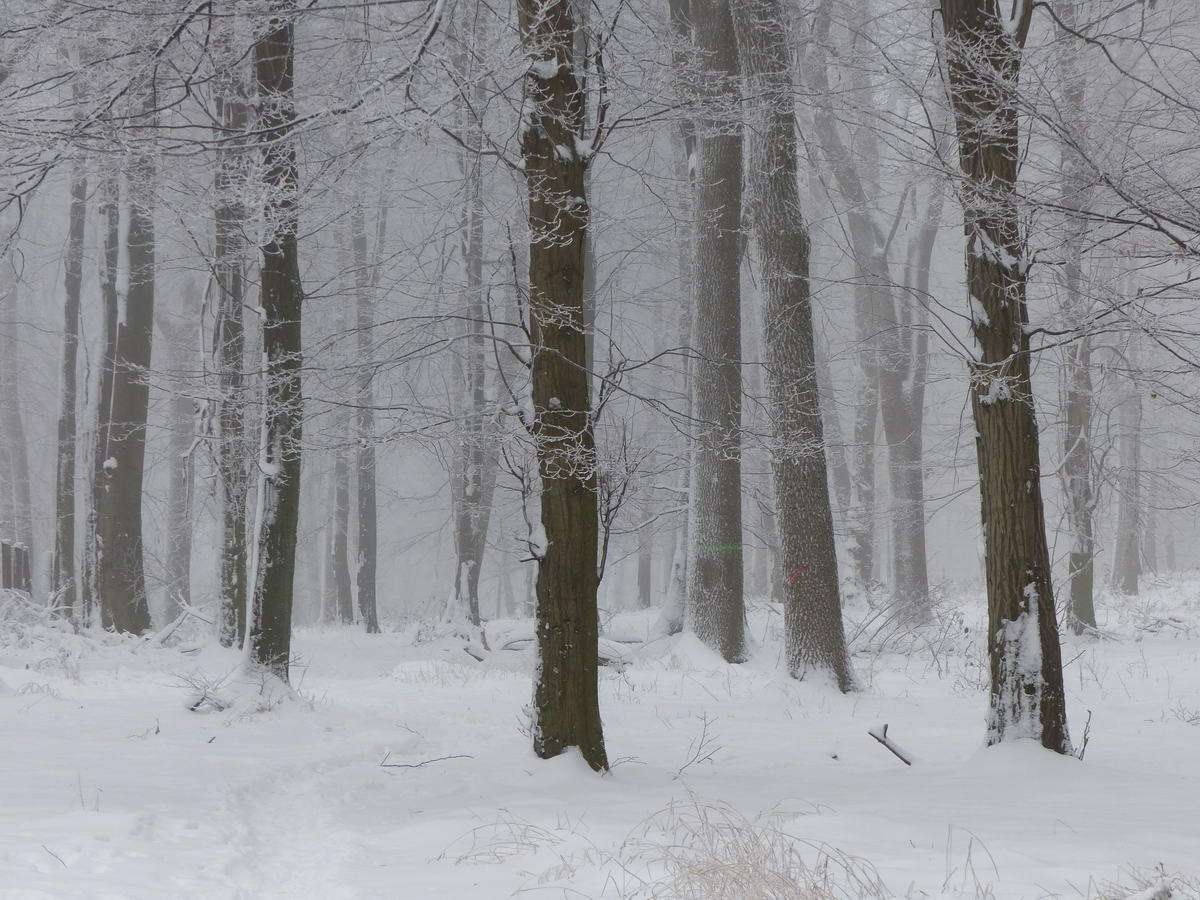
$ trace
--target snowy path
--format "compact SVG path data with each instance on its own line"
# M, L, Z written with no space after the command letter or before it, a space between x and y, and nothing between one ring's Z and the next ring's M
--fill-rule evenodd
M1071 642L1066 651L1073 731L1078 739L1088 708L1094 713L1085 763L1022 746L981 751L983 700L969 647L941 659L877 655L856 661L867 690L846 698L817 685L790 682L774 671L770 638L749 666L721 666L687 639L673 639L622 673L606 672L601 692L614 775L598 779L573 758L537 762L520 728L529 692L528 660L513 654L486 666L399 633L372 639L345 630L300 634L303 701L257 713L245 704L206 716L187 711L179 673L227 671L234 657L221 651L130 650L64 638L61 657L42 647L0 651L0 728L5 774L0 800L0 897L397 898L601 897L651 896L639 879L666 877L650 863L709 805L785 830L813 861L822 846L869 861L895 895L976 897L976 885L991 885L996 897L1089 897L1089 879L1118 880L1132 866L1200 876L1200 639L1151 636L1144 641ZM865 734L882 721L918 762L907 769Z

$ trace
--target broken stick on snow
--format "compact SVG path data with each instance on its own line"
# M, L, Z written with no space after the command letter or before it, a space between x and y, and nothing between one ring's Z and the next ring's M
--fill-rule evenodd
M868 731L868 734L881 744L903 762L907 765L911 766L913 761L892 741L887 737L888 726L886 723Z

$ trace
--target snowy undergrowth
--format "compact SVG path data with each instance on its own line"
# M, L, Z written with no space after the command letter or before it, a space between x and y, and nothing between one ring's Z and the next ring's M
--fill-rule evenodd
M848 602L847 629L862 690L849 696L782 674L778 606L753 604L751 662L729 667L689 635L666 635L654 611L606 614L601 700L613 773L600 779L574 756L539 762L529 752L527 707L534 661L529 622L493 622L481 631L414 621L375 637L346 628L301 630L294 645L293 692L240 674L239 655L205 640L203 623L184 622L165 640L83 633L18 603L0 604L0 724L7 774L0 799L0 897L341 897L852 898L1200 898L1200 776L1200 580L1151 582L1140 598L1101 597L1097 633L1063 638L1070 722L1077 746L1091 716L1085 761L1058 757L1025 743L984 750L986 611L979 591L946 590L931 624L913 627L892 616L882 593L854 594ZM883 723L916 764L907 768L866 734Z

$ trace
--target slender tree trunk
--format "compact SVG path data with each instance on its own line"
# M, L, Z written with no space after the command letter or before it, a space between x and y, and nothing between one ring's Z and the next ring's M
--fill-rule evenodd
M596 461L587 372L584 321L584 261L589 215L586 194L587 159L578 140L586 97L580 90L572 50L576 25L569 0L518 0L517 9L522 41L531 64L527 79L528 124L522 134L522 152L528 193L530 240L530 326L535 350L532 363L533 427L542 482L541 519L546 543L539 564L536 589L539 660L534 692L534 751L548 759L575 745L593 770L608 770L597 693L598 645L598 518Z
M853 686L840 606L838 574L816 366L812 310L809 289L809 239L797 187L798 162L789 47L780 0L733 0L733 15L741 60L755 98L749 171L754 233L760 256L764 297L766 367L773 421L772 453L784 584L785 645L789 672L796 678L814 670L829 675L844 692Z
M261 302L263 310L264 416L260 454L252 596L248 634L250 660L287 682L290 652L293 586L301 480L302 397L301 392L301 319L303 295L299 268L296 147L290 130L294 119L294 0L272 0L268 29L255 44L254 61L263 147L263 172L268 230L261 248Z
M1016 186L1020 153L1016 95L1023 46L1032 13L1030 0L1013 4L1014 21L1009 20L1009 6L997 0L942 0L941 9L946 39L951 100L956 119L960 161L965 178L961 192L965 217L967 282L972 312L972 329L981 353L971 364L971 402L976 427L989 614L989 650L991 681L988 744L1027 737L1058 753L1072 752L1067 727L1060 650L1042 501L1037 428L1032 395L1026 291L1028 259L1020 221Z
M381 203L376 231L376 264L368 270L368 251L363 205L359 196L352 212L352 235L356 274L357 346L359 365L356 400L357 472L356 498L357 512L357 556L355 570L358 594L359 613L367 633L374 634L380 631L377 608L377 502L375 432L373 386L373 339L375 291L378 275L378 256L381 252L386 231L387 203Z
M1063 475L1067 498L1067 518L1071 539L1069 563L1071 626L1077 633L1096 626L1094 599L1094 544L1091 430L1092 395L1090 335L1084 334L1066 348L1066 424L1063 439ZM1083 261L1090 193L1085 162L1067 141L1060 144L1063 209L1068 211L1065 218L1063 308L1066 327L1076 327L1087 314L1089 303L1083 292ZM1075 34L1064 34L1060 59L1065 119L1077 146L1086 145L1085 86L1079 58L1079 41ZM1068 0L1056 6L1064 25L1073 30L1077 28L1077 0Z
M116 326L108 449L101 465L104 480L98 519L99 553L96 576L104 628L140 635L151 627L145 581L142 512L146 428L149 406L148 372L151 364L155 294L154 159L150 152L138 151L130 166L127 250L129 265L129 285ZM152 114L146 112L146 122L153 124Z
M339 447L335 452L333 477L334 487L334 498L331 531L329 568L332 578L334 613L336 622L347 624L354 622L354 607L349 557L350 471L346 452ZM338 433L345 424L341 423Z
M741 254L742 134L738 119L726 107L738 93L739 67L729 0L692 0L691 11L696 46L705 61L703 99L707 106L697 127L695 317L702 326L694 328L693 416L699 430L694 446L691 484L687 605L688 623L700 640L733 663L745 658L740 440L741 430L740 264Z
M82 284L82 273L88 190L86 163L78 157L72 164L64 284L65 292L63 337L60 378L55 504L55 541L51 583L52 604L72 612L77 601L76 572L76 511L75 488L77 450L77 380Z
M185 372L196 367L189 365L190 351L196 341L186 326L159 326L168 340L171 361L169 367L180 376L169 401L170 438L168 448L169 481L167 510L165 567L166 571L164 621L171 622L182 612L182 606L191 603L190 589L192 534L192 457L194 437L194 412L192 399L183 388Z
M1122 398L1119 416L1121 431L1118 442L1120 461L1119 493L1115 558L1113 567L1112 584L1117 591L1135 597L1139 592L1139 581L1142 569L1140 548L1142 525L1141 444L1142 412L1141 395L1136 379L1132 379L1130 387Z
M3 325L4 344L0 349L4 388L0 403L3 410L3 439L7 447L10 480L3 487L11 491L13 508L13 537L17 546L24 549L18 554L24 561L21 576L16 582L22 589L30 590L31 569L29 563L34 559L33 526L28 448L23 416L21 350L17 337L19 318L19 294L14 272L7 291L6 320Z
M465 276L465 349L463 422L458 461L455 539L457 558L455 573L455 597L457 605L465 604L468 620L476 627L482 622L478 589L487 547L487 538L499 459L496 433L488 414L487 378L489 345L486 330L489 317L485 302L482 272L484 248L483 215L482 127L477 115L487 102L480 82L475 89L472 103L463 105L463 132L467 140L461 158L465 192L460 239ZM588 287L585 273L585 298ZM464 72L469 71L464 59Z
M246 247L243 235L247 214L242 198L246 188L249 149L239 143L248 128L249 110L244 73L233 50L223 54L226 67L217 82L217 113L225 144L219 152L216 187L214 275L218 292L213 356L218 379L216 464L221 498L221 544L219 562L220 621L219 640L225 647L241 643L245 639L248 559L247 508L250 479L249 464L251 453L245 434L245 331L244 324Z
M115 172L108 168L102 178L99 191L98 211L102 248L99 277L101 306L100 362L96 393L95 426L91 456L90 494L86 536L82 602L84 623L89 626L95 623L100 599L99 571L103 552L99 524L107 478L104 462L109 458L113 415L113 389L117 334L118 308L117 282L120 238L119 183Z
M651 524L643 524L638 530L637 539L637 568L638 606L643 609L648 608L653 604L653 563L654 537ZM649 502L641 504L641 517L644 523L649 523L652 512Z

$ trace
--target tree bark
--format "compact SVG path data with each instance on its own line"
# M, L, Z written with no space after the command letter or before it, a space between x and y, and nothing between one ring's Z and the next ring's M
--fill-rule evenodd
M1066 349L1066 418L1063 449L1063 472L1067 503L1067 521L1071 539L1069 563L1071 626L1077 633L1096 626L1094 599L1094 537L1093 508L1095 504L1092 471L1091 430L1092 397L1090 336L1085 333ZM1086 146L1086 126L1084 110L1085 84L1079 58L1079 43L1075 34L1064 34L1062 55L1060 59L1065 123L1076 146L1067 141L1060 142L1061 204L1066 213L1064 225L1063 311L1066 327L1074 327L1087 315L1090 304L1083 291L1083 262L1090 194L1086 166L1076 147ZM1056 5L1064 25L1073 31L1077 28L1076 0L1068 0Z
M998 0L942 0L941 7L948 59L950 93L958 138L966 239L966 264L973 333L982 353L971 364L971 401L976 428L989 615L990 701L988 743L1028 737L1059 753L1072 752L1067 727L1060 651L1042 501L1037 428L1032 396L1026 292L1028 259L1018 208L1017 180L1020 151L1016 95L1023 46L1032 13L1031 0L1013 3L1013 21Z
M84 160L77 158L72 164L64 281L65 297L63 317L63 337L60 376L59 414L58 418L55 505L55 538L51 588L53 604L72 612L77 601L76 570L76 510L75 487L77 451L78 355L82 286L82 273L88 190L87 173Z
M213 338L213 359L218 374L217 435L216 457L221 503L221 544L219 562L220 621L219 640L225 647L241 643L245 639L248 553L247 516L251 451L245 437L245 329L244 324L246 247L243 235L247 213L243 201L248 171L248 149L241 144L249 123L249 106L240 56L225 41L224 68L216 83L217 114L224 143L217 156L214 274L217 292L217 312Z
M165 599L164 622L172 622L191 600L190 589L192 539L192 493L194 425L193 399L185 392L186 373L195 366L189 365L190 351L195 344L195 336L186 324L172 325L160 319L160 329L167 340L170 356L169 369L176 373L176 383L172 388L169 403L169 438L167 455L169 469L166 526L165 583ZM186 304L181 315L188 316Z
M375 289L386 226L387 204L381 204L376 231L375 264L368 269L368 253L364 211L361 196L356 199L352 215L352 237L356 276L356 336L359 365L356 400L357 474L356 496L357 518L357 555L355 571L360 616L367 634L380 633L377 606L377 501L375 435L373 387L373 340Z
M137 151L130 165L127 247L129 266L129 285L117 323L112 368L111 416L106 454L101 463L103 483L97 525L100 550L96 575L103 627L139 635L150 628L151 622L145 584L142 509L146 430L149 405L148 371L151 363L155 296L154 161L151 151ZM148 98L143 116L153 124Z
M785 647L789 673L798 678L815 671L831 677L842 692L854 687L844 634L817 373L809 280L809 238L797 187L798 161L789 47L780 0L732 0L738 48L754 102L749 171L753 229L760 256L764 301L766 369L773 425L772 454L784 586Z
M101 251L99 280L101 307L100 362L96 392L95 425L91 455L90 491L82 590L83 623L88 626L94 624L100 600L99 570L102 547L99 525L107 476L104 465L109 456L113 416L113 389L118 313L117 281L120 237L119 184L116 173L110 168L103 173L99 190L98 211Z
M16 337L19 318L19 293L14 272L7 291L6 313L8 321L3 324L4 339L0 352L4 357L0 363L3 367L3 395L0 399L3 411L3 440L6 445L10 477L3 488L11 492L13 516L13 538L16 546L24 549L17 555L24 560L21 577L17 579L18 586L25 590L31 590L31 576L30 563L34 558L33 523L27 439L22 412L22 375L20 345Z
M587 152L580 135L586 99L577 80L572 42L577 27L569 0L518 0L517 11L523 46L530 62L527 81L528 120L521 137L529 205L530 249L530 327L533 338L532 384L534 412L533 430L542 482L541 517L545 540L537 576L537 623L539 662L534 691L534 751L548 759L575 745L593 770L608 770L597 693L598 646L598 518L596 461L587 372L584 321L584 258L589 216L586 194Z
M268 230L261 248L261 302L263 310L264 414L260 452L251 613L248 625L249 659L287 682L289 665L294 571L301 479L302 397L301 392L301 320L303 295L299 268L296 146L291 131L294 120L294 28L295 0L272 0L267 31L254 45L254 62L263 148L262 161Z
M741 325L740 270L741 254L742 136L739 118L729 107L738 93L739 66L729 0L693 0L691 7L695 45L704 60L701 99L706 104L697 128L695 195L695 318L703 326L694 328L693 416L698 430L694 444L689 503L689 538L687 622L699 639L731 663L745 659L741 485Z

